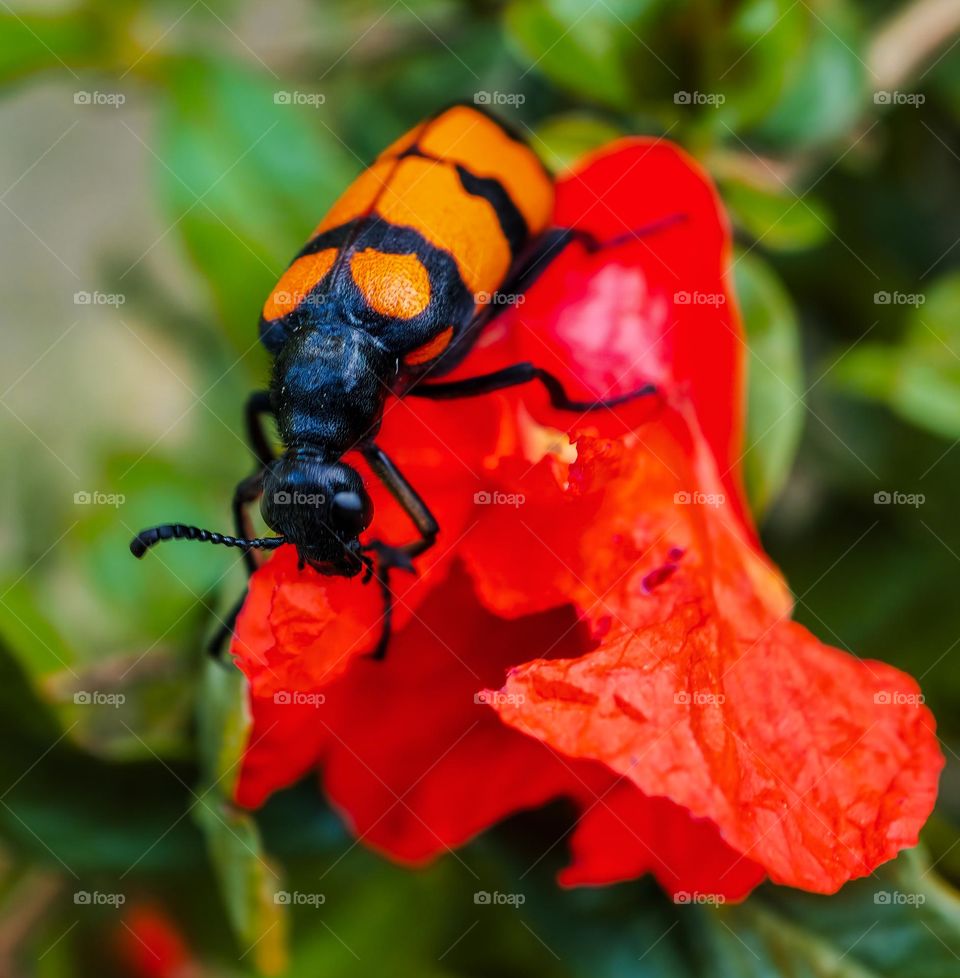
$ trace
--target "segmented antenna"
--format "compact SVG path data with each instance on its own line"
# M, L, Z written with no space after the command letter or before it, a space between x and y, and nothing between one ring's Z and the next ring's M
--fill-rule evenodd
M252 549L272 550L287 542L283 536L276 537L245 539L223 534L193 526L176 523L159 525L142 531L130 542L130 551L138 559L144 555L148 549L160 542L173 539L196 540L231 547L238 547L246 551Z

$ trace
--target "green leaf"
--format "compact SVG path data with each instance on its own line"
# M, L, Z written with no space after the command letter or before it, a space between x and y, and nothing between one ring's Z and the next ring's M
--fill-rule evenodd
M93 758L71 745L69 727L62 729L38 697L21 665L0 646L0 687L5 691L4 707L0 712L0 796L0 836L19 854L79 877L88 872L128 873L180 869L194 865L202 853L199 833L184 816L190 807L186 779L189 775L166 763L129 763L118 767Z
M558 962L551 940L523 908L479 905L473 895L480 890L527 890L526 882L500 885L494 880L489 861L467 852L439 860L416 871L384 861L358 846L344 848L321 862L299 859L290 865L290 885L304 894L313 894L322 886L322 903L311 905L302 901L291 910L296 939L288 978L314 978L320 974L362 978L372 975L407 975L425 978L491 975L571 978L567 954ZM543 907L548 913L556 901L546 900Z
M286 901L278 869L264 856L256 823L250 815L223 803L212 790L202 795L194 808L194 816L205 832L211 857L229 917L241 947L242 957L250 956L260 973L267 975L281 974L285 969L287 925L285 909Z
M531 65L561 86L577 94L620 109L631 108L630 64L640 46L637 30L639 19L656 5L648 0L610 0L600 3L584 4L578 0L512 0L505 12L505 28Z
M774 189L759 186L746 180L733 178L720 181L723 199L730 209L735 222L767 249L789 251L806 249L820 244L830 232L831 218L824 205L808 195L801 197L784 188Z
M0 617L0 641L17 659L20 665L35 683L48 676L68 667L75 662L76 655L43 610L25 576L21 575L16 578L0 582L2 613Z
M836 139L851 130L863 112L868 91L867 69L864 63L866 43L851 11L842 3L836 2L811 15L812 38L802 62L794 65L781 98L758 126L755 134L762 140L790 148L804 148Z
M735 974L744 978L772 978L778 976L847 978L954 978L960 953L960 900L934 876L918 852L909 852L874 873L871 877L848 884L836 895L825 897L766 887L741 905L719 908L703 914L708 927L704 948L714 973Z
M106 51L108 38L88 9L52 14L28 13L13 13L8 6L5 13L0 13L0 81L8 82L45 70L64 70L64 65L80 68L97 61Z
M240 769L240 764L252 723L252 719L248 699L246 678L230 661L224 663L208 659L204 672L199 715L199 733L200 749L206 777L226 797L232 797Z
M143 527L171 518L197 525L226 529L231 479L241 476L247 464L239 434L233 438L225 424L232 415L211 396L196 413L197 431L191 447L165 455L152 445L137 446L137 450L109 455L96 484L121 493L123 504L76 507L77 525L65 543L90 590L100 602L101 618L116 616L116 634L111 636L110 646L141 654L157 643L201 654L203 632L212 626L210 610L220 589L232 595L241 580L239 573L226 578L222 555L209 548L168 547L137 563L127 547L132 536ZM100 658L104 653L104 626L87 637L88 657ZM239 422L241 395L229 406Z
M291 86L230 62L178 59L165 63L166 101L158 172L169 214L190 255L212 293L224 329L241 357L256 349L259 310L270 290L335 198L363 165L338 140L326 102L315 105L292 104ZM326 97L321 90L300 93L318 100Z
M251 724L245 677L232 664L208 661L204 674L199 717L199 737L206 789L201 792L194 813L206 836L209 850L229 919L244 956L249 952L261 973L278 974L285 969L287 923L279 870L265 855L258 826L251 815L236 808L231 802Z
M724 138L730 137L736 146L740 143L731 135L764 118L781 97L790 78L801 70L809 49L812 15L808 7L790 0L747 0L737 8L726 30L720 32L714 80L704 82L701 88L709 90L704 94L723 95L724 101L718 108L703 115L714 123L718 135Z
M569 113L548 118L537 128L531 144L550 170L555 173L567 169L584 155L624 135L623 129L589 115L578 113Z
M927 978L953 978L957 973L957 953L960 948L960 903L956 894L941 882L916 849L878 868L869 877L846 884L838 893L826 897L765 883L740 904L728 904L696 891L670 901L649 878L619 887L558 893L552 880L518 865L524 885L507 880L497 886L502 891L518 890L528 896L523 910L526 923L562 961L567 973L578 978L726 978Z
M960 298L960 273L954 273L939 280L926 295L886 291L875 293L878 315L906 310L907 325L902 341L896 345L876 343L862 344L845 357L833 373L832 381L849 392L884 402L903 419L950 440L960 438L960 322L956 314Z
M177 654L169 647L157 646L148 655L141 653L104 658L89 666L78 666L50 677L44 684L44 693L53 699L65 728L69 728L71 739L93 755L107 759L126 760L166 757L185 758L190 756L191 736L190 723L195 695L194 676L197 659L196 654Z
M744 471L748 495L754 512L759 516L765 511L784 484L794 459L803 425L803 375L798 324L790 297L771 269L755 255L739 254L734 269L737 294L743 315L749 349L747 426Z

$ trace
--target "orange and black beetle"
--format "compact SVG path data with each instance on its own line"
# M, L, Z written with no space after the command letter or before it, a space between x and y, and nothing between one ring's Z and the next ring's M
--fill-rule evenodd
M391 567L413 570L412 560L433 544L439 529L427 506L375 442L388 396L469 397L536 380L544 384L554 407L582 411L616 404L653 391L650 385L614 399L589 403L570 400L555 377L530 363L516 364L488 374L452 382L424 383L425 375L440 376L462 361L481 329L505 306L497 298L522 293L546 264L574 239L593 249L627 240L633 233L603 244L575 229L549 228L554 196L552 180L528 145L492 118L472 106L455 105L420 124L389 146L337 201L266 300L260 322L261 340L274 357L271 390L253 393L245 409L249 438L258 470L238 485L234 498L235 537L180 524L166 524L141 531L130 545L137 558L162 539L195 539L242 548L250 572L256 568L253 550L295 544L301 563L327 575L377 577L385 597L384 631L375 656L383 656L389 632L391 603L388 577ZM373 519L372 505L359 475L342 457L358 450L413 520L420 538L402 548L358 541ZM279 535L255 539L247 507L260 497L263 520ZM262 426L262 415L273 414L284 451L276 458Z

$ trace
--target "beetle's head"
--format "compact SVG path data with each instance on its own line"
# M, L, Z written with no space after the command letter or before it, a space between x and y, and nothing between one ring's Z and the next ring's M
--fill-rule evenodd
M361 554L359 536L371 523L373 512L372 503L357 472L344 462L326 462L312 456L286 455L272 464L266 474L261 501L261 512L265 522L288 542L295 545L301 562L326 575L352 577L368 566Z

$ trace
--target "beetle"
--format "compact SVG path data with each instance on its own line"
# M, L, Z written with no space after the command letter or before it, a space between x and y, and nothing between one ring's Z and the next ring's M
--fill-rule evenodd
M141 530L129 545L137 558L158 542L173 539L197 540L241 548L249 574L258 567L254 552L294 544L300 563L324 575L376 577L384 596L383 629L372 656L382 659L389 639L392 604L389 575L392 569L414 570L413 560L433 545L441 529L423 500L376 442L387 398L412 396L439 399L472 397L535 381L544 385L553 408L582 412L611 407L654 392L653 384L605 400L571 400L557 377L528 361L462 380L425 382L460 365L482 329L573 240L593 251L614 246L684 219L678 214L604 242L579 229L550 227L554 183L537 156L516 133L476 106L456 104L423 121L387 147L334 204L266 299L259 322L260 339L273 357L271 388L251 394L244 413L257 471L239 483L233 496L234 536L175 522ZM359 474L343 457L357 450L410 517L419 537L404 547L359 540L373 519L373 506ZM259 499L262 519L277 535L256 537L248 508ZM272 414L284 450L276 456L262 422ZM237 605L212 645L216 649L232 630Z

